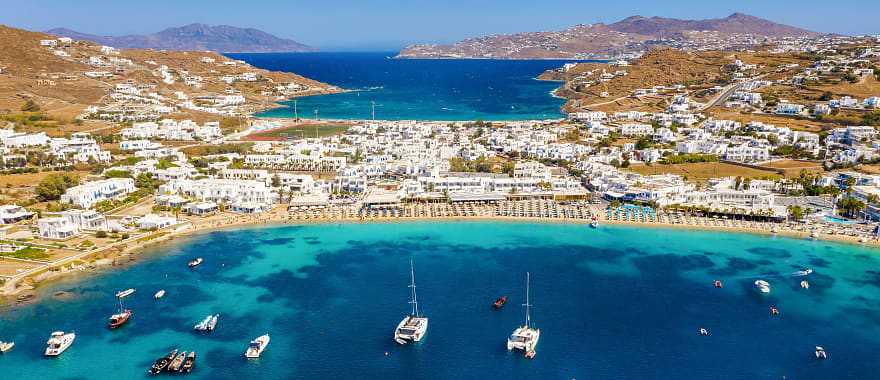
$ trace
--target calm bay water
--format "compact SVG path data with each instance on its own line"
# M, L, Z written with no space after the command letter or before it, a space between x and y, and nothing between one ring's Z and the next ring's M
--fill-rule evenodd
M880 258L876 251L856 246L742 234L608 226L593 231L584 225L471 222L389 224L338 224L271 227L212 232L158 247L135 264L82 279L61 282L43 289L49 298L35 305L0 311L0 339L17 341L16 349L0 358L0 372L21 379L99 379L142 378L153 360L174 347L199 352L196 370L187 377L207 379L304 378L388 379L511 378L558 379L782 379L876 379L880 338ZM420 304L431 323L425 340L414 346L397 346L392 340L393 329L408 310L408 260L414 259ZM543 330L535 360L505 350L505 338L522 320L524 272L532 272L533 321ZM135 311L131 321L117 331L107 330L106 319L114 310L114 292L131 287L138 289L127 304ZM77 331L77 342L61 358L49 359L41 356L48 334L56 329ZM249 362L242 357L247 341L268 331L273 340L261 359ZM195 334L191 327L208 313L221 313L218 330L210 334ZM813 267L810 290L802 290L790 273L804 267ZM770 295L756 294L751 283L758 277L769 281L773 289ZM503 293L511 298L504 310L492 311L489 305ZM813 346L824 345L831 357L823 362L813 357ZM200 255L206 262L192 271L185 262ZM164 299L155 302L151 295L160 288L168 291ZM51 295L64 289L72 297L59 300ZM782 315L771 318L768 306L777 305ZM723 290L711 286L716 277L725 281ZM696 335L702 325L712 332L706 337Z
M299 98L297 108L299 117L313 118L316 108L321 118L344 119L371 119L371 102L376 101L376 119L393 120L529 120L563 118L560 108L564 100L550 96L551 92L559 86L558 82L540 81L533 79L546 70L557 68L570 61L550 60L409 60L388 59L396 53L273 53L269 54L228 54L233 58L242 59L260 68L293 72L320 81L356 91L346 93ZM282 102L282 107L259 114L266 117L294 117L293 102Z

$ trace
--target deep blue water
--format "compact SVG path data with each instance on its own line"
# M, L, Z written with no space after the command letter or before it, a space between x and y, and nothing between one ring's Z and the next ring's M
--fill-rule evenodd
M199 357L193 379L303 378L308 379L472 379L476 378L587 379L860 379L877 378L880 337L880 257L875 250L849 245L742 234L605 226L595 231L582 225L472 222L426 223L403 224L337 224L257 228L207 233L155 248L135 264L82 279L60 282L42 290L49 298L35 305L0 312L0 339L17 341L16 349L0 358L0 373L15 379L141 379L152 360L174 347L197 350ZM419 345L402 347L391 341L394 328L408 310L408 264L414 259L420 304L430 320L429 333ZM532 273L533 320L542 331L535 360L505 350L505 337L522 321L523 281L526 270ZM138 289L128 304L135 313L128 325L110 332L104 324L114 308L114 292L129 287ZM76 330L77 342L62 357L50 360L41 356L46 338L55 329ZM247 362L242 355L248 340L269 331L273 339L262 359ZM190 327L208 313L221 313L217 332L195 335ZM813 267L810 290L799 289L799 279L787 274L803 267ZM751 288L756 277L770 281L773 293L761 296ZM493 312L489 305L502 293L511 297L505 309ZM813 357L813 346L823 345L831 356L823 362ZM206 262L194 270L187 269L186 261L200 255ZM168 290L164 300L153 301L152 294L160 288ZM73 293L71 300L52 297L59 289ZM782 315L771 318L768 306L777 305ZM697 336L700 325L710 329L711 336ZM711 286L716 277L725 281L723 290Z
M297 110L300 117L313 119L315 109L319 110L319 117L335 119L371 119L371 101L376 101L376 119L392 120L523 120L552 119L564 117L559 110L564 100L550 96L552 91L559 86L558 82L539 81L534 78L548 69L557 68L570 61L550 60L408 60L388 59L396 53L274 53L270 54L228 54L233 58L242 59L260 68L292 72L320 81L355 91L347 93L299 98ZM293 102L284 102L282 107L260 114L267 117L294 117Z

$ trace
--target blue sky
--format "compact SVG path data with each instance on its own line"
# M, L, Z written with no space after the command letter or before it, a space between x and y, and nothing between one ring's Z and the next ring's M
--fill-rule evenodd
M327 50L360 50L393 49L415 42L451 42L467 37L487 34L560 29L579 23L613 22L631 15L658 16L682 18L709 18L724 17L737 11L817 31L850 34L880 34L880 24L876 21L880 12L880 2L873 0L810 0L790 1L768 0L736 0L723 2L708 0L637 0L615 1L573 0L289 0L44 0L0 0L0 23L35 30L65 27L88 33L114 35L148 33L195 22L254 27L282 37L289 38Z

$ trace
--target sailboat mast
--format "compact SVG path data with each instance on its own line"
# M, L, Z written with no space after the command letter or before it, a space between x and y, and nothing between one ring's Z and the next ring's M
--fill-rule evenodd
M418 316L419 314L417 299L415 282L414 281L414 269L412 259L411 261L411 286L410 284L411 292L411 299L410 303L412 304L412 316Z
M530 304L529 300L530 278L530 274L531 273L527 272L527 277L526 298L526 302L524 305L526 310L525 311L525 326L529 328L531 327L530 320Z

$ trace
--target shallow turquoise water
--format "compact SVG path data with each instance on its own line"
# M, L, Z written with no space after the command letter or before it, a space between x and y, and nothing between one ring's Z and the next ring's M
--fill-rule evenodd
M0 358L0 372L24 379L53 378L111 379L144 377L150 362L173 347L199 351L197 369L187 377L211 379L244 378L471 378L686 379L873 378L879 368L876 349L880 343L880 259L876 251L858 246L742 234L609 226L594 230L582 225L472 222L398 224L336 224L256 228L208 233L159 247L135 264L78 280L58 283L43 289L49 298L35 305L0 312L0 339L17 341L16 349ZM505 351L505 337L521 322L524 272L532 272L533 321L543 330L537 356L533 361ZM425 341L415 346L399 347L391 340L393 329L408 310L408 260L414 259L420 304L431 322ZM135 311L131 321L119 330L109 331L104 324L114 308L114 292L129 287L138 289L128 304ZM49 333L57 329L77 331L77 343L61 357L53 360L40 356ZM273 339L261 360L247 362L242 355L248 340L269 331ZM208 313L221 313L217 332L197 335L190 328ZM787 274L804 267L814 268L809 291L800 289L798 279ZM758 295L751 284L759 277L771 282L772 294ZM511 297L505 309L494 313L489 306L502 293ZM820 362L813 357L813 346L824 345L831 357ZM193 271L185 262L200 255L206 262ZM72 300L52 299L58 289L73 293ZM160 288L168 292L158 303L151 295ZM707 338L695 334L702 325L712 332ZM770 317L769 305L780 308L780 317ZM711 286L715 278L724 280L723 290Z
M346 93L299 98L296 109L300 118L314 118L317 109L321 118L340 119L370 119L372 115L372 102L375 102L376 118L387 120L535 120L563 118L560 108L564 101L550 95L561 83L535 80L537 76L549 69L555 69L570 61L554 60L431 60L388 59L396 53L273 53L269 54L229 54L235 58L244 60L259 68L292 72L354 91ZM281 107L259 114L264 117L295 117L293 101L281 103Z

